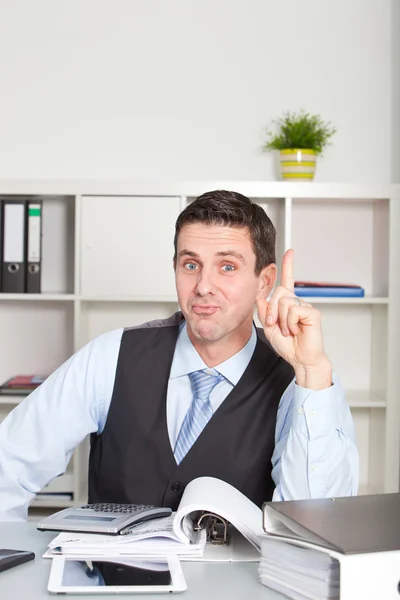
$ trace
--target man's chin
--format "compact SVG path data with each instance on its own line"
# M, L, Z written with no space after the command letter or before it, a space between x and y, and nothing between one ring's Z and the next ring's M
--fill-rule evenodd
M198 340L211 342L219 340L224 335L222 330L220 326L214 323L208 322L205 320L201 320L194 323L189 323L189 326L193 334Z

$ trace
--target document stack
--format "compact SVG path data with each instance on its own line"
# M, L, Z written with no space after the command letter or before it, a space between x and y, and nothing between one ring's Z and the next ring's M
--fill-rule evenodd
M264 534L261 539L261 556L259 568L259 582L295 600L355 600L398 599L400 587L400 493L354 497L265 503L263 507L263 522Z
M58 527L61 533L51 541L44 557L51 558L58 555L91 558L101 555L112 557L125 557L177 555L182 560L239 561L260 561L260 536L262 532L262 511L236 489L223 481L210 477L201 477L192 481L186 486L177 511L168 517L155 518L151 520L133 525L119 535L63 531ZM38 529L42 528L39 522Z
M290 598L297 600L315 599L322 600L328 599L332 600L340 598L340 562L328 554L311 548L300 547L284 541L273 540L264 538L261 542L261 557L259 569L259 578L260 582Z

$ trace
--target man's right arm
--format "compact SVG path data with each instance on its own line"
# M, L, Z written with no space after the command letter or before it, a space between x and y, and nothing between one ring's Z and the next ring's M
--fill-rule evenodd
M26 520L28 507L37 493L54 478L64 473L74 450L90 432L102 432L107 416L113 388L122 330L115 330L96 338L81 349L53 373L38 389L33 392L10 413L0 425L0 520Z

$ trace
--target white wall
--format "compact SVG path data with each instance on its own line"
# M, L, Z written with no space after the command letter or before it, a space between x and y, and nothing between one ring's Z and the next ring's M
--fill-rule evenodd
M3 0L0 5L0 178L86 178L168 180L209 179L275 179L274 159L260 151L265 125L285 109L306 108L337 124L339 131L319 167L317 178L326 181L389 181L391 165L391 101L390 20L391 0L309 0L303 3L296 0L201 0L72 0L61 2L50 0Z
M400 0L392 0L392 58L391 62L392 68L392 126L391 130L392 136L392 181L400 184Z

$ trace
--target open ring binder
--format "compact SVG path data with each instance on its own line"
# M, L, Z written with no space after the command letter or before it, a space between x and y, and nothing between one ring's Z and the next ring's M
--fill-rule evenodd
M195 524L193 525L195 532L205 528L207 532L207 542L217 545L229 545L229 535L228 528L229 522L225 519L213 513L203 512Z

